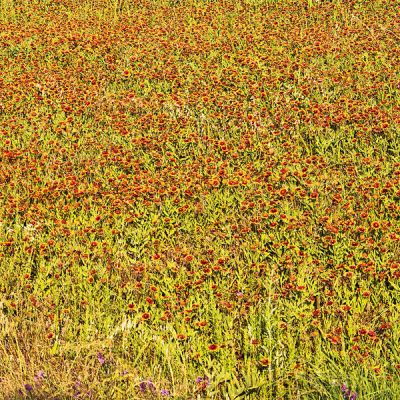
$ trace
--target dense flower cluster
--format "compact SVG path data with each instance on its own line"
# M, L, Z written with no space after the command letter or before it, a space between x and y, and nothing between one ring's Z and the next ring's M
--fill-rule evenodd
M189 396L195 392L224 399L254 393L264 398L283 398L290 393L319 391L320 368L329 379L339 371L345 377L357 370L360 377L378 375L389 385L399 379L400 360L394 346L400 332L396 310L400 280L400 138L399 22L397 2L255 1L72 1L47 1L0 9L0 108L0 339L8 346L0 348L0 392L73 395L104 393L111 399L122 391L130 396ZM354 399L358 395L345 388L344 397ZM25 364L15 371L15 359Z

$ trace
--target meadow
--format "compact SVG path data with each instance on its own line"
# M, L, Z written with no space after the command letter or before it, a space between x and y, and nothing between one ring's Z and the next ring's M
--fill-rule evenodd
M348 400L400 399L400 4L398 0L81 0L0 0L0 399L105 399Z

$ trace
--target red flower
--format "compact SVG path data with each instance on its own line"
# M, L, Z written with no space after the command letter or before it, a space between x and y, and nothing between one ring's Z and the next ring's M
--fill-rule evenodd
M151 305L152 304L154 303L153 299L149 297L146 297L146 302Z
M150 314L146 312L142 314L141 319L144 320L149 320L150 318Z
M264 357L260 359L259 362L261 366L265 366L264 367L269 365L270 364L270 360L266 357Z

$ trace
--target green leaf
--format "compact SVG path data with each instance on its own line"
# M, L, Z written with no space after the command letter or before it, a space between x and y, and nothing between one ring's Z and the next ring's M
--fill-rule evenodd
M248 395L259 392L259 390L267 383L263 383L258 385L243 389L234 397L234 400L246 395Z

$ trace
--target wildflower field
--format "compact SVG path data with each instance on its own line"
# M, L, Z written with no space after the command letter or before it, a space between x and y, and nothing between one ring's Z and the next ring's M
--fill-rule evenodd
M0 399L181 399L269 399L273 400L312 399L400 399L400 2L396 0L80 0L0 0Z

